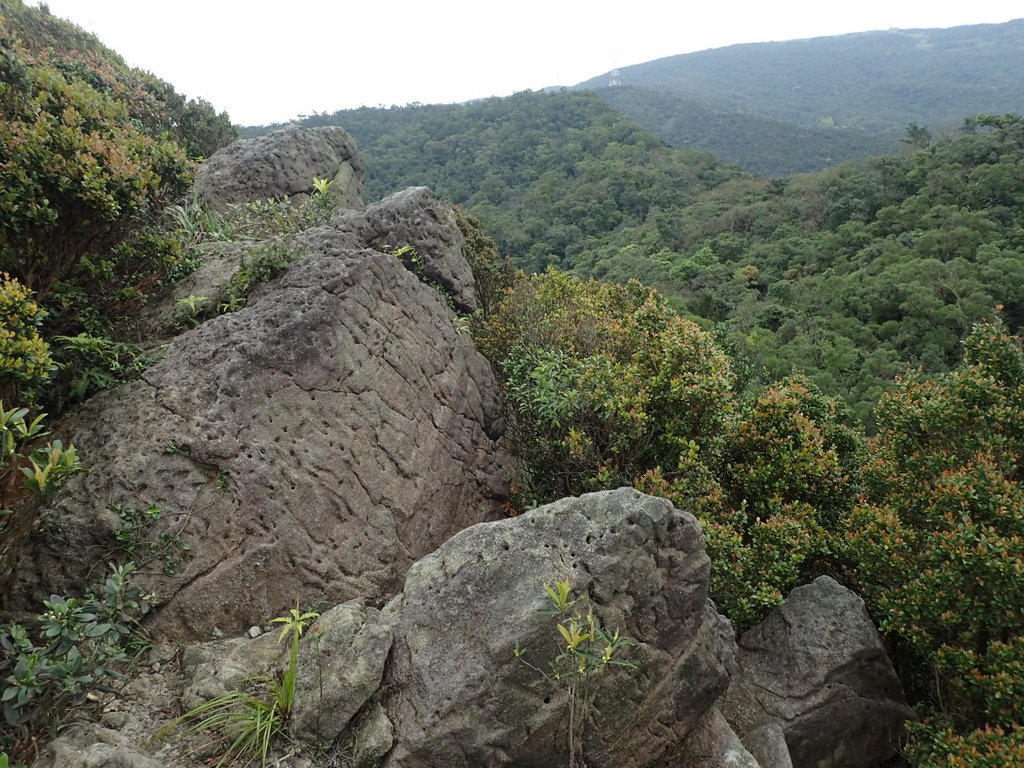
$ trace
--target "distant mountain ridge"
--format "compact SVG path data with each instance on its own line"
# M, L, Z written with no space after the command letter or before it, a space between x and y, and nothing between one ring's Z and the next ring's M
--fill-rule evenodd
M847 129L892 139L900 137L910 122L933 129L954 128L967 116L982 113L1024 113L1024 18L1004 23L962 26L945 29L887 30L790 41L738 45L673 56L620 68L616 78L622 85L660 93L667 99L690 99L739 119L767 118L805 129ZM664 128L663 104L623 99L618 88L609 88L606 73L575 86L598 92L612 103L628 101L621 108L624 114L677 146L680 138Z

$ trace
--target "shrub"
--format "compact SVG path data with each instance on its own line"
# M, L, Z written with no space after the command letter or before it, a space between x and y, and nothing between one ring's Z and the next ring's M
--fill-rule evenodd
M99 253L121 241L130 227L138 225L139 218L160 202L183 192L190 176L186 154L169 140L154 138L133 126L124 104L79 79L68 79L58 68L31 61L18 42L6 37L0 40L0 75L6 87L0 92L0 166L6 183L0 199L0 265L44 298L84 255Z
M0 272L0 399L27 401L32 401L39 388L48 381L55 367L47 344L38 332L46 313L32 298L32 291L6 273Z
M7 729L0 733L0 746L18 759L33 736L43 733L54 734L70 708L85 705L88 692L118 676L118 664L127 660L132 649L140 647L137 620L148 611L151 599L130 582L134 567L130 564L114 566L98 595L90 593L81 598L52 595L44 604L46 609L30 628L14 622L0 629L0 647L4 652L0 658L0 700Z
M525 491L541 501L591 490L633 483L645 472L658 466L671 474L694 445L702 456L715 454L732 404L730 363L705 332L672 312L660 295L635 282L619 285L583 280L552 269L543 275L520 279L489 318L475 329L477 341L502 374L516 447L526 467Z

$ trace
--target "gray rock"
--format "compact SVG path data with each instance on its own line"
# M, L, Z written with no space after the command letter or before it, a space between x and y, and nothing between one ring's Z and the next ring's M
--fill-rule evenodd
M868 768L894 755L906 720L914 715L903 698L902 688L860 597L825 575L806 586L797 588L760 624L739 638L738 670L720 707L728 720L742 736L772 721L782 726L794 768Z
M164 764L150 757L128 742L118 732L90 723L71 726L45 747L39 757L32 764L32 768L164 768Z
M678 768L762 768L736 735L717 708L712 708L704 715L691 732L679 753Z
M662 765L665 757L675 755L686 736L726 688L734 646L731 626L710 607L707 597L709 566L697 520L664 500L624 489L563 500L513 519L474 526L458 534L409 569L403 593L385 608L382 619L393 622L395 641L382 693L384 706L395 728L395 746L384 763L386 768L473 768L504 765L551 765L565 762L567 694L514 656L516 647L527 649L523 657L542 670L561 648L552 618L537 612L547 603L542 586L567 578L578 594L586 594L607 629L619 628L639 643L627 655L636 668L608 667L592 678L592 690L599 712L585 734L585 757L590 768Z
M305 636L298 668L295 702L292 717L292 730L296 737L310 744L332 743L379 687L392 640L390 627L375 621L379 611L368 609L359 601L349 601L322 614Z
M393 726L382 706L378 703L373 703L368 710L360 719L355 731L352 768L377 768L394 744L394 731Z
M195 183L195 192L201 203L219 211L229 204L269 198L300 198L312 194L314 177L332 180L329 193L340 208L362 208L361 193L363 166L351 136L340 127L328 126L315 128L290 127L256 138L238 140L214 153L198 170Z
M475 311L478 307L474 278L465 256L465 240L458 227L452 206L437 199L426 187L412 187L392 195L362 211L346 211L334 217L332 224L342 230L353 232L365 246L377 250L392 251L400 247L409 245L415 247L420 262L405 261L406 267L414 272L422 272L422 277L435 283L450 296L458 308L467 312Z
M488 363L453 325L453 314L439 293L405 270L394 256L352 247L351 236L326 226L301 234L305 256L277 279L253 292L244 310L214 318L170 341L164 356L136 380L91 398L61 430L73 442L88 469L70 479L43 518L44 531L22 547L14 600L30 606L54 592L75 592L97 579L91 564L117 556L118 515L108 505L159 506L165 515L143 535L154 541L162 532L192 545L183 563L168 576L160 559L143 568L142 582L163 600L150 625L159 638L202 639L218 626L232 636L295 607L333 605L358 596L377 601L395 594L410 564L468 525L500 517L514 465L498 443L504 426L497 386Z
M368 249L388 254L405 244L416 248L418 262L401 261L406 268L444 293L454 306L465 312L475 311L478 306L475 280L465 254L465 240L458 227L451 205L440 200L424 187L415 187L395 194L363 211L347 210L336 214L328 227L315 229L308 234L281 237L271 241L209 242L199 247L203 262L199 268L179 281L168 294L149 308L142 322L144 333L156 337L168 337L180 332L185 301L197 303L204 308L216 308L224 301L231 278L243 261L262 249L276 245L292 249L297 259L304 252L321 252L326 247L330 253L357 252ZM329 243L325 242L324 232L329 232Z
M742 742L746 748L757 761L761 768L794 768L782 728L777 722L772 721L758 727L744 735Z
M244 689L246 681L272 673L281 665L285 647L277 642L277 637L272 633L267 633L256 638L242 637L184 646L181 656L182 698L182 709L186 711L225 693Z

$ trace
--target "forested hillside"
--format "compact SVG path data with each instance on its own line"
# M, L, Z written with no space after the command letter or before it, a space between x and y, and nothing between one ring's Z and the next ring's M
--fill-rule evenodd
M673 148L589 92L532 93L462 105L354 111L308 118L309 125L339 123L357 135L368 171L367 199L423 183L464 206L408 204L414 193L362 210L336 211L329 188L356 166L313 172L308 200L289 199L280 188L218 207L189 192L197 159L232 138L227 116L126 65L90 35L18 0L0 0L0 566L1 593L19 568L40 579L23 597L49 596L34 615L0 605L0 766L34 760L62 731L93 754L89 734L66 725L142 707L146 727L93 732L124 759L130 741L156 755L151 714L188 706L177 693L156 707L138 686L138 653L149 643L138 623L152 599L132 578L157 578L184 607L163 625L196 616L218 629L241 590L263 601L252 621L267 622L275 589L289 643L287 671L197 704L203 743L202 761L234 754L252 764L291 757L325 765L360 742L345 732L321 744L322 685L295 689L305 602L324 599L327 578L371 586L384 568L470 522L445 501L491 516L467 487L512 516L549 499L627 485L668 499L700 518L700 544L688 519L643 554L699 574L697 610L681 610L670 577L638 581L659 607L636 626L645 633L663 633L660 610L706 616L704 573L715 606L740 629L755 626L794 587L828 573L861 594L916 712L896 764L930 768L1011 768L1024 763L1024 273L1024 119L1014 114L980 114L947 135L912 126L903 152L787 179L758 178L701 150ZM372 651L367 617L355 634L312 626L302 649L363 663ZM460 303L426 270L435 254L458 241L457 226L467 244L447 282L468 289L471 264L480 304ZM504 572L480 569L488 585L457 611L510 623ZM558 653L596 635L627 645L592 612L560 625ZM39 552L74 574L111 561L113 573L101 586L46 580ZM290 740L289 711L317 687L315 741ZM505 660L477 665L485 701L524 646L489 642ZM386 629L375 682L401 710L408 704L385 666L398 635ZM578 541L617 574L622 563L599 533ZM419 756L408 747L414 726L365 761ZM423 660L447 677L465 637ZM557 584L604 593L585 564ZM192 543L218 546L233 575L217 574ZM685 526L701 558L683 563L670 544ZM418 430L460 422L459 398L472 413L469 433ZM162 644L160 686L182 691ZM581 705L637 698L632 682ZM445 475L435 458L488 456ZM414 224L439 223L437 238L410 234L398 209ZM270 584L277 573L297 578L302 595ZM549 715L563 690L530 699ZM882 661L873 650L857 656L875 678ZM843 665L828 686L845 690L853 665ZM587 563L553 539L551 557ZM593 646L569 659L613 661ZM297 533L294 545L266 537L273 528ZM646 684L652 656L637 655L636 670ZM511 547L500 522L492 545ZM46 548L17 551L32 536ZM724 620L714 632L732 648ZM306 454L330 457L327 472ZM494 741L475 740L492 758Z
M636 86L696 99L716 108L774 119L805 128L835 127L853 129L898 138L910 122L936 129L955 127L965 115L992 112L1024 112L1024 84L1017 74L1024 68L1024 18L1006 23L955 27L947 29L890 30L781 42L739 45L670 57L620 68L618 80L625 86ZM581 87L604 89L609 80L606 74L582 83ZM643 126L652 128L639 110L627 114Z
M651 87L624 85L616 88L602 88L595 91L614 109L675 147L699 149L711 152L719 159L763 176L784 177L825 168L845 161L899 152L900 140L862 131L837 128L808 128L754 114L733 112L713 107L708 102Z

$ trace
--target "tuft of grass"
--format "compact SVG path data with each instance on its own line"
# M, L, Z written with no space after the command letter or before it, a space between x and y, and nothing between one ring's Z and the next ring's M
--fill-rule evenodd
M291 609L289 615L272 619L273 623L282 625L279 642L289 638L289 660L285 672L278 678L257 677L249 681L263 694L257 695L244 691L230 691L195 707L168 724L157 734L157 738L165 737L172 731L184 725L187 734L205 733L211 735L220 755L216 768L239 764L250 767L258 760L260 766L265 766L272 743L284 734L294 703L299 652L299 641L304 631L320 614Z

